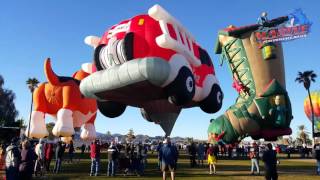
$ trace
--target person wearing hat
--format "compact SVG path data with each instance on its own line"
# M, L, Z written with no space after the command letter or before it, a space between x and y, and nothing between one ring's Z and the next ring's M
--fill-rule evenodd
M171 145L170 139L168 136L163 142L164 145L162 147L159 152L159 156L161 164L161 166L163 174L163 180L166 180L166 171L168 171L169 169L171 176L171 180L174 180L175 178L175 171L179 154L178 153L177 149L175 146Z

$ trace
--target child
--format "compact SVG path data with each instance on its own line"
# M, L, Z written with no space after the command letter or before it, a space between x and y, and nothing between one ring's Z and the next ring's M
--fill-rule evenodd
M216 170L215 165L217 161L217 159L215 155L214 154L214 149L212 144L211 143L207 151L207 157L209 158L207 158L210 171L209 175L210 174L216 174ZM213 171L212 173L212 169L213 167Z

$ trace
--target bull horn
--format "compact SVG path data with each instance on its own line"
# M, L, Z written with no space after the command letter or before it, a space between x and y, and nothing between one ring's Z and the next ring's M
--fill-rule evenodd
M99 37L95 36L87 36L84 41L86 44L94 48L95 48L99 45L100 39Z

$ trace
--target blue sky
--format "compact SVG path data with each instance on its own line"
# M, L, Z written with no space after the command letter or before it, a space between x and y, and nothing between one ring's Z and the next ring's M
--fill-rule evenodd
M1 3L0 10L0 59L1 65L0 74L5 78L5 87L13 90L16 95L16 108L20 111L20 116L27 120L28 116L31 96L25 82L30 77L37 77L41 82L46 81L43 71L43 65L45 57L51 57L54 71L59 75L70 76L79 69L81 64L92 60L93 52L92 48L84 44L83 40L88 35L95 35L100 36L112 25L139 14L145 14L152 5L159 4L180 21L194 36L197 40L209 53L215 66L216 72L225 95L224 104L221 110L215 114L206 114L198 108L184 109L180 115L172 132L172 136L185 136L206 139L206 132L210 119L218 116L224 112L229 106L233 104L237 95L235 91L231 86L232 82L227 65L219 67L219 56L214 54L213 50L218 30L226 27L231 24L238 26L255 23L261 12L266 11L270 18L286 15L296 8L302 8L313 23L311 33L305 38L283 43L285 60L287 89L292 102L294 118L291 125L295 134L298 125L305 124L311 132L311 126L303 111L303 101L306 96L306 92L302 86L294 82L298 71L313 70L320 76L319 45L320 35L319 14L320 1L285 1L269 0L227 1L217 1L207 0L189 1L167 0L163 1L147 0L129 0L107 1L100 0L84 1L67 1L63 0L47 1L36 0L32 1L24 1L6 0ZM96 130L105 133L108 129L112 133L126 133L132 127L135 133L147 134L152 136L164 134L159 126L146 121L142 118L138 109L134 108L127 108L126 112L120 117L113 119L109 119L99 114L96 121ZM314 90L319 89L320 79L310 88Z

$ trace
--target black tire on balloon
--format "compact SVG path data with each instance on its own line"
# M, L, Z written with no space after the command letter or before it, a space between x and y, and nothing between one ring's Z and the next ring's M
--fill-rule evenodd
M207 113L215 113L220 110L222 106L223 94L223 93L219 85L214 83L209 94L204 100L200 101L199 105L202 111L206 112Z
M126 107L126 105L117 102L111 101L97 101L98 108L101 113L105 116L110 118L114 118L119 116L125 111Z
M194 77L190 69L184 66L179 71L177 76L174 81L169 84L169 85L165 87L165 90L167 94L169 102L174 104L178 106L183 105L184 105L190 102L194 96L195 92L195 82Z
M103 68L103 67L100 61L99 56L101 49L107 45L104 44L103 44L99 45L99 46L95 48L94 55L94 59L95 65L98 71L102 70Z

